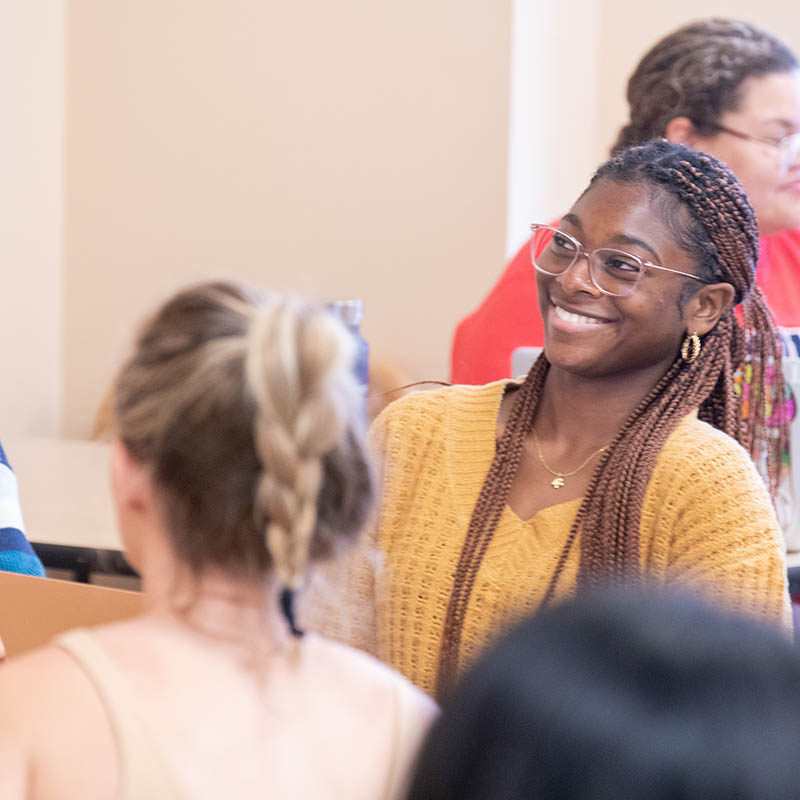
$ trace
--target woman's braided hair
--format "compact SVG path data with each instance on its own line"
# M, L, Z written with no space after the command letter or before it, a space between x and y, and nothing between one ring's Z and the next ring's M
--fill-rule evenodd
M722 112L736 110L741 99L741 85L748 78L797 69L798 62L792 51L776 37L750 24L735 20L712 18L691 23L669 34L654 45L640 61L628 82L627 97L630 110L630 122L621 129L612 152L665 134L668 121L680 116L689 118L701 135L716 133L716 125Z
M732 308L726 311L713 329L703 337L701 354L690 364L678 354L664 376L629 417L607 450L601 454L543 599L543 606L549 603L576 538L580 537L579 589L635 582L639 576L639 526L645 491L663 444L686 415L698 409L700 418L740 441L757 463L765 456L769 488L775 494L788 433L782 404L768 426L767 393L761 390L747 420L742 419L740 398L735 391L734 373L746 360L757 369L772 371L772 397L785 398L780 343L762 294L753 281L758 254L758 231L754 213L740 184L728 168L713 157L661 140L624 150L600 168L592 179L650 186L657 210L674 231L680 245L698 259L698 276L709 282L729 282L735 290L735 302L743 305L741 326ZM439 666L438 691L445 692L457 671L461 632L474 581L484 554L499 521L522 458L524 440L532 428L549 367L544 353L535 363L519 390L473 512L455 576L454 586L445 621ZM687 278L682 301L695 291Z
M245 580L260 580L273 569L283 587L282 606L294 633L291 593L300 586L309 560L330 555L341 541L354 541L370 510L374 488L363 443L363 410L351 367L355 347L346 329L326 311L291 295L257 294L233 283L205 283L179 292L156 311L137 337L133 353L120 372L114 386L116 432L130 453L149 468L164 509L168 532L177 557L198 578L208 571L221 571Z

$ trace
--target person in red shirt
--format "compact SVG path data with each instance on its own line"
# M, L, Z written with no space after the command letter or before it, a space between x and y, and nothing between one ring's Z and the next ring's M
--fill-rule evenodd
M711 18L684 26L662 39L643 57L627 84L630 122L622 128L612 154L627 146L660 136L713 155L727 162L744 185L757 216L762 239L756 281L765 294L776 324L784 328L800 327L800 65L796 56L777 37L744 22ZM512 351L521 346L541 346L544 340L529 242L516 254L482 304L456 326L451 355L451 380L455 383L479 384L510 376Z

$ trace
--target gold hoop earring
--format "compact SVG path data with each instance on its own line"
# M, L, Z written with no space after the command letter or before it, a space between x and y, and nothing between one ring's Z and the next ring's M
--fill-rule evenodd
M682 344L681 349L681 358L687 363L691 363L695 361L701 352L701 341L697 333L694 332L687 335Z

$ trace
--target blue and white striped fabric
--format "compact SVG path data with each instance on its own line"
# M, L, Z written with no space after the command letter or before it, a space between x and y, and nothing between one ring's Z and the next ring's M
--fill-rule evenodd
M45 574L42 565L25 536L21 511L19 503L16 477L11 469L1 444L0 447L0 570L40 576Z

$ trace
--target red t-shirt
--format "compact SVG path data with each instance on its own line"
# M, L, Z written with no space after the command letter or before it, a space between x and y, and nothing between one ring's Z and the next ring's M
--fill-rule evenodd
M512 351L521 346L543 346L544 332L538 305L537 286L530 255L530 245L527 241L508 265L499 280L479 308L460 322L455 330L451 355L451 379L452 383L481 384L510 376ZM765 295L777 325L789 328L800 327L800 228L761 238L756 278Z

